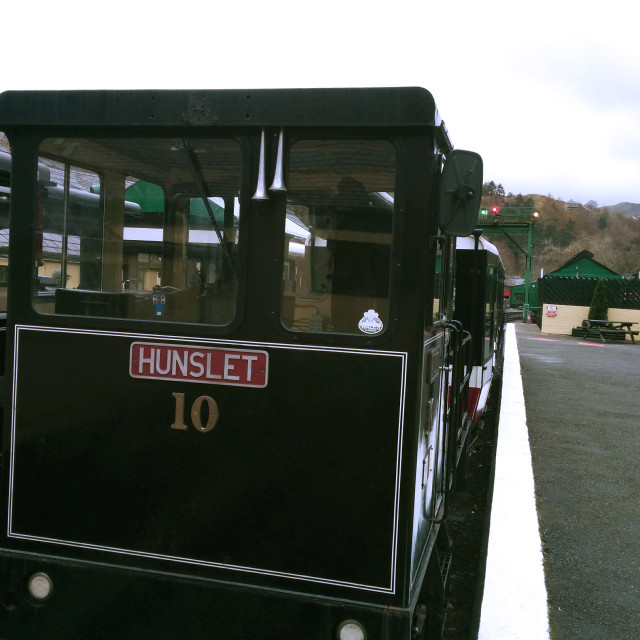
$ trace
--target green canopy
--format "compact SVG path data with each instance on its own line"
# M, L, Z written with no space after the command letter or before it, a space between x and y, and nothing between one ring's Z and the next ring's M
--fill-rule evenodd
M165 205L164 193L162 188L158 185L143 180L139 180L127 187L125 191L125 198L127 202L131 202L140 205L140 210L144 213L150 213L163 212ZM191 198L189 212L193 222L197 224L198 220L210 226L211 224L207 208L201 198ZM222 226L224 223L224 208L215 202L214 198L209 198L208 201L217 222ZM100 185L94 185L91 189L92 193L100 194Z
M145 181L139 180L126 189L126 200L139 204L143 213L152 212L160 212L164 211L164 192L160 186Z

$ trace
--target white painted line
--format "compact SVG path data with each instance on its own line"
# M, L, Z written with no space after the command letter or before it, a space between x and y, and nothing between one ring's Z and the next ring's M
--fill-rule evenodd
M522 380L514 324L508 324L505 346L502 399L498 429L496 464L485 582L478 640L549 640L549 629L547 601L542 551L535 500L533 471L528 435Z

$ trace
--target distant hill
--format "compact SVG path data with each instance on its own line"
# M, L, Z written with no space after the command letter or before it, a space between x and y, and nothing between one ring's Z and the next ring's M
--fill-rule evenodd
M625 202L610 206L606 207L610 213L619 213L626 216L640 216L640 204Z
M598 207L594 200L582 205L574 201L566 202L549 195L530 194L526 196L500 193L496 186L490 194L491 183L484 183L483 188L482 206L486 207L497 206L503 215L502 224L508 223L506 216L509 207L526 207L538 212L533 233L532 274L553 271L582 251L586 250L592 253L597 261L619 274L638 274L640 270L640 204L626 202L606 207ZM525 262L522 258L522 235L518 242L498 232L492 233L491 228L485 228L486 234L499 250L508 278L523 277Z

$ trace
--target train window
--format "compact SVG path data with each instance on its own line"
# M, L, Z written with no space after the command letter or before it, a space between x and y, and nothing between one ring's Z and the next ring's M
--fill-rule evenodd
M435 246L435 257L436 263L435 268L433 301L432 314L432 322L436 322L440 320L443 312L444 292L444 286L446 275L443 271L443 262L444 240L441 238L433 238L431 245L432 252Z
M295 143L290 150L285 235L285 265L283 277L282 320L287 328L298 331L335 332L360 335L382 333L389 322L390 267L394 206L396 151L389 141L326 140L306 140Z
M47 180L39 179L35 243L36 267L33 292L34 307L40 312L215 324L229 324L235 317L240 209L239 200L242 160L239 143L225 139L190 140L178 139L79 139L59 138L44 140L40 147L40 163L48 168Z
M10 165L11 167L9 143L5 135L0 131L0 313L6 313L7 307L8 265L9 241L9 227L10 189Z
M455 258L454 241L451 236L440 236L433 239L429 250L435 252L435 271L433 301L431 320L434 324L448 317L451 317L453 301L455 297L455 293L452 289L455 285Z
M485 281L484 285L485 297L484 339L484 357L487 358L491 356L493 351L494 329L494 319L496 292L497 282L494 265L488 263L485 275Z

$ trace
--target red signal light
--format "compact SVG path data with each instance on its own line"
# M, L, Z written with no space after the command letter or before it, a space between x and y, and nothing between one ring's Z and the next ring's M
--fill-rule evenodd
M490 210L493 216L499 216L500 214L500 208L497 206L493 206Z

